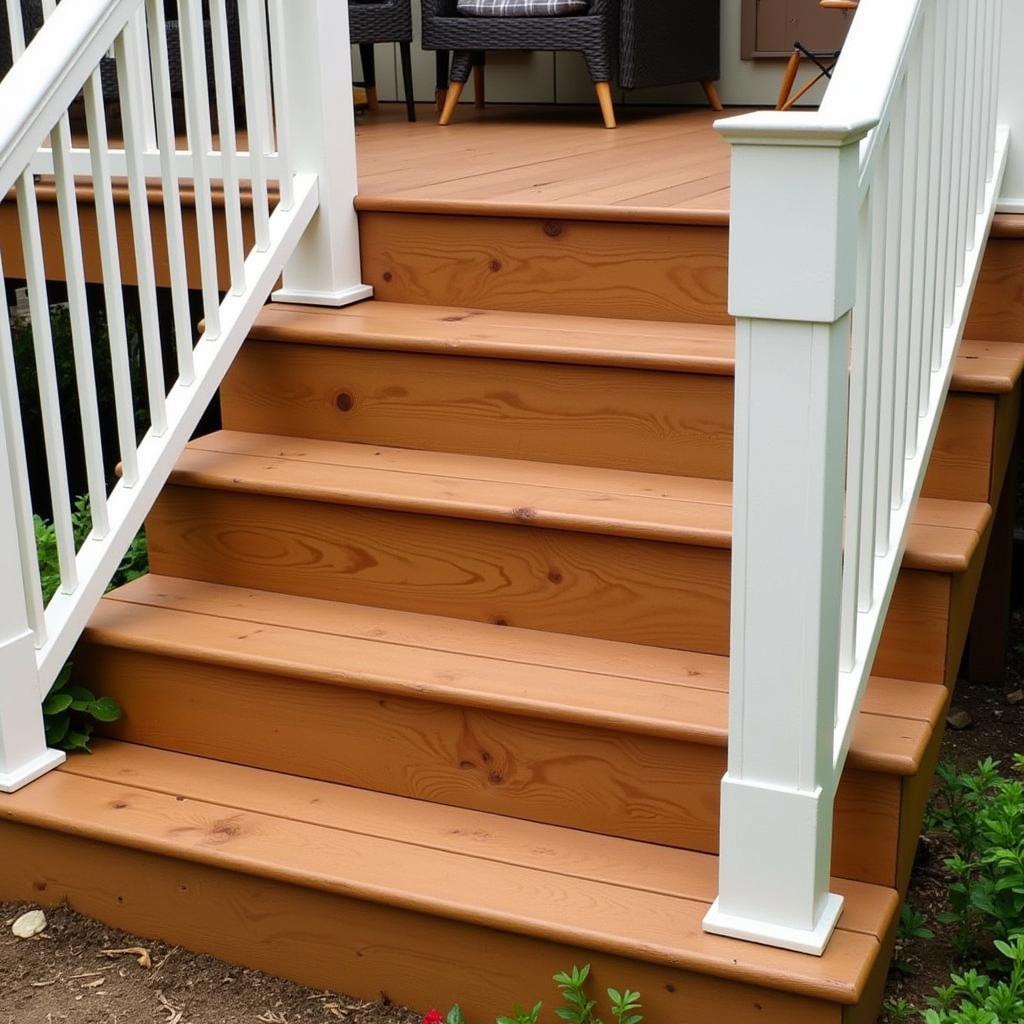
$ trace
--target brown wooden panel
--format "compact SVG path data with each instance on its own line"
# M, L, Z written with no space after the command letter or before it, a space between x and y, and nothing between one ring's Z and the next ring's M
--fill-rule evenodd
M56 202L52 189L41 185L37 190L45 273L48 280L63 281L65 277L62 246ZM87 283L103 284L95 209L91 188L78 188L83 262ZM3 253L5 275L14 278L25 278L23 254L19 239L17 205L13 202L0 202L0 243ZM129 204L126 189L117 189L115 197L115 215L123 284L133 286L138 284ZM159 189L150 190L150 226L157 287L170 287L170 274L163 209L159 199ZM182 207L183 230L189 285L192 289L201 287L196 211L190 195L184 193ZM213 209L219 286L223 291L229 287L227 242L223 203L218 197ZM242 220L245 245L250 246L254 240L253 220L246 210Z
M227 429L315 438L722 479L732 476L732 378L623 369L397 352L388 353L262 342L245 345L221 389L223 423Z
M725 749L402 697L121 650L89 643L76 654L77 671L122 703L126 715L108 734L132 742L424 800L706 852L717 852L720 782L725 769ZM901 779L859 770L848 770L837 798L833 874L889 886L895 877Z
M726 653L728 638L729 555L724 550L493 523L336 506L321 503L171 486L164 491L148 521L151 566L154 572L226 584L516 626L713 653Z
M313 987L341 991L369 1000L385 992L392 1000L422 1009L459 1002L472 1018L487 1019L521 1001L550 993L552 972L571 963L592 963L595 985L640 988L648 1015L680 1024L697 1024L726 1015L731 1024L841 1024L841 1006L671 968L654 966L547 940L510 935L476 925L453 922L132 849L16 824L3 824L0 829L5 854L0 896L52 905L67 900L74 908L114 926L295 980Z
M930 497L989 502L996 401L996 396L952 393L946 403L923 487L923 495Z
M1018 238L991 238L988 244L982 264L981 273L971 308L967 331L968 336L994 341L1019 342L1024 338L1024 242Z
M903 569L896 585L873 670L875 674L942 684L946 673L946 651L951 595L949 575Z
M374 286L376 297L385 301L474 306L499 309L725 324L732 322L726 310L728 233L722 228L493 217L458 217L364 212L360 217L360 236L364 281Z

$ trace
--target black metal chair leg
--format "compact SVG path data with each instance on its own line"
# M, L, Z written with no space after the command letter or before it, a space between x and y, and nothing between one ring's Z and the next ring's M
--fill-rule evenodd
M414 89L411 54L411 43L402 41L399 45L403 81L408 122L416 122L416 117Z
M368 109L376 111L379 107L376 83L374 44L362 43L359 47Z

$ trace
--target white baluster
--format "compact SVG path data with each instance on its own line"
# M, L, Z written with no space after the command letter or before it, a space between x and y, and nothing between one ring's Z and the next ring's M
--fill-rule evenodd
M94 203L106 313L116 417L123 483L127 487L135 486L139 476L134 403L132 388L116 219L114 210L102 87L100 74L97 70L86 83L83 92L93 180Z
M283 113L289 109L289 77L287 66L286 34L288 30L285 18L284 0L269 0L272 77L274 97L274 115L279 171L280 208L285 211L291 210L294 204L294 188L292 179L290 135L287 118Z
M158 437L164 433L167 425L166 394L163 366L160 319L158 310L148 194L142 161L143 133L138 114L138 102L132 91L134 78L126 44L126 34L121 34L114 46L121 105L137 283L151 428Z
M265 157L269 132L267 113L269 106L266 72L268 57L264 19L265 0L239 0L240 32L250 166L250 177L255 233L255 251L265 252L269 244L269 208Z
M225 0L210 0L211 40L214 65L217 104L219 146L220 144L229 271L232 294L241 295L245 288L244 249L235 121L232 72Z
M170 282L172 312L178 367L178 382L188 387L195 379L192 326L188 292L188 279L179 185L176 164L176 143L170 82L168 50L163 0L147 0L148 42L154 81L156 128L159 151L162 197Z
M207 73L201 0L179 0L179 10L185 103L193 165L193 180L198 236L200 272L204 311L204 334L209 341L220 337L220 300L218 286L217 259L208 155L212 147Z

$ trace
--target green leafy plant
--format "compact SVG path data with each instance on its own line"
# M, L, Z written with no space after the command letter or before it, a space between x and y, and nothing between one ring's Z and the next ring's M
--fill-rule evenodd
M919 1019L918 1011L913 1006L903 999L890 999L883 1004L883 1018L887 1024L905 1024L910 1021Z
M569 1024L603 1024L595 1015L598 1004L584 991L591 969L589 964L582 967L573 966L571 971L557 973L553 978L568 1006L557 1007L554 1014ZM639 992L628 990L621 991L608 987L607 992L612 1016L616 1024L642 1024L644 1017L638 1011L642 1009ZM528 1011L517 1005L510 1015L501 1016L496 1019L496 1024L538 1024L543 1002L538 1002ZM467 1024L460 1006L456 1003L444 1017L437 1009L429 1010L423 1018L422 1024Z
M939 789L927 819L932 830L945 833L952 839L957 851L944 862L953 879L949 889L949 909L937 916L940 922L953 926L952 942L963 962L969 962L977 953L979 942L1010 939L1024 932L1024 784L1001 774L999 762L990 758L979 763L975 772L960 772L948 766L939 767ZM1018 772L1024 769L1024 758L1015 754L1014 767Z
M115 722L121 717L121 709L116 701L108 697L97 698L90 690L74 684L72 668L69 664L64 667L43 703L46 738L48 746L67 751L90 751L90 738L97 722Z
M558 972L553 978L568 1006L556 1009L556 1015L570 1024L591 1024L594 1020L593 1013L597 1005L596 1001L589 998L583 989L590 973L590 964L580 968L573 966L571 972Z
M636 1013L642 1006L639 992L634 992L627 989L621 993L610 987L607 992L612 1004L612 1012L617 1024L641 1024L643 1016Z
M511 1016L501 1016L496 1019L496 1024L537 1024L543 1003L538 1001L529 1011L523 1009L517 1005L514 1009Z
M972 969L952 976L950 985L937 989L935 996L928 1000L929 1008L921 1015L926 1024L1020 1024L1024 1019L1024 936L1019 935L1010 941L996 940L994 945L1001 958L997 966L1006 977L999 981L993 981L989 976Z

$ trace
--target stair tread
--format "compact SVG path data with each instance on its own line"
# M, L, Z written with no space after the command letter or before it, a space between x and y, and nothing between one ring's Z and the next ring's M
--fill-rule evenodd
M112 741L98 741L94 757L71 759L62 769L0 801L0 818L365 900L612 953L848 1004L858 1002L899 902L892 889L837 879L832 886L847 899L838 930L824 957L818 958L704 934L700 926L716 886L717 857L381 794Z
M420 513L634 537L719 548L731 546L732 483L723 481L537 462L220 430L190 443L171 476L172 483ZM956 573L967 571L992 512L986 503L922 497L915 510L904 560L904 567Z
M102 600L85 633L86 642L386 693L723 747L727 741L728 658L314 599L151 575L119 588ZM877 678L872 679L854 734L849 763L854 767L898 775L916 773L944 709L945 689L926 683Z
M734 328L729 326L531 313L398 303L370 300L339 309L269 303L261 312L249 336L257 340L289 342L628 367L729 376L734 372ZM952 390L982 393L1007 393L1013 389L1024 370L1024 343L964 339L954 365Z

